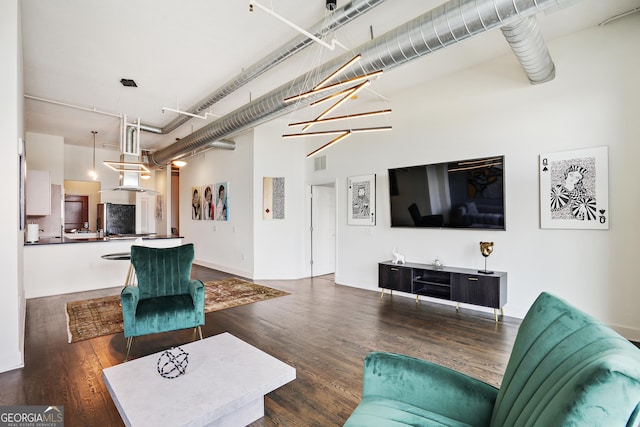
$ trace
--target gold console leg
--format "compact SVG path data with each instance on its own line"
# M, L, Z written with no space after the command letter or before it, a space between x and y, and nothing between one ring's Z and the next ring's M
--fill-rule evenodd
M383 298L384 296L384 291L385 293L384 287L381 291L381 294L380 298Z
M500 312L502 317L504 317L504 312L503 307L500 307Z
M456 311L458 312L460 308L460 303L458 302L456 302Z
M496 322L500 321L498 319L498 310L494 308L494 314L495 322Z
M420 302L419 301L419 297L420 296L416 295L416 303Z

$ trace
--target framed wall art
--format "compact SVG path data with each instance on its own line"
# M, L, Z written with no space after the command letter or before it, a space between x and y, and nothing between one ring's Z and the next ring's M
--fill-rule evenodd
M608 204L608 146L569 151L541 154L539 158L540 178L540 214L541 228L560 229L608 229L610 214Z
M214 220L214 211L213 194L214 184L209 184L202 187L203 202L202 205L202 220Z
M376 177L373 173L372 175L366 175L350 177L348 179L348 225L376 225L375 213L376 203Z
M228 221L228 202L229 186L228 182L221 182L215 184L215 207L214 219L218 221Z
M192 197L192 201L191 214L192 220L202 220L202 208L201 191L200 187L192 187L191 192Z
M278 219L285 219L285 177L263 177L263 219L267 220Z

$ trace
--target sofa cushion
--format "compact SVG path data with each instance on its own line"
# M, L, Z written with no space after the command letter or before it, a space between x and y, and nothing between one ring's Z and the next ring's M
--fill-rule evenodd
M429 426L468 427L471 425L460 422L447 417L400 401L378 396L366 396L362 400L358 407L358 409L349 419L344 427L397 427L412 426L416 427Z

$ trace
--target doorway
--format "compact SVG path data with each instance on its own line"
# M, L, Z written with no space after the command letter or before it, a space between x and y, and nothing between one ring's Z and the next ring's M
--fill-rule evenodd
M74 228L83 228L85 221L89 223L89 230L96 232L98 227L97 224L97 205L101 202L100 193L101 184L97 181L86 181L64 180L64 192L65 196L64 213L66 214L67 197L76 196L87 197L87 219L82 218L82 220L77 219L71 220L65 214L64 221L64 227L66 231ZM85 207L78 208L83 212Z
M89 229L89 196L71 195L65 195L64 224L64 231L68 233L72 230Z
M330 184L316 185L311 185L311 225L310 229L311 253L311 277L315 277L335 273L336 259L336 195L335 184L331 183Z

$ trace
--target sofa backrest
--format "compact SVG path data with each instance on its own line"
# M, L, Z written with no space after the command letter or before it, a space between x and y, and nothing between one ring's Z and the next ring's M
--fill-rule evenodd
M134 266L140 290L140 298L145 299L160 296L180 295L189 293L189 285L192 265L194 258L194 245L191 243L175 247L167 248L155 248L133 245L131 249L131 261Z
M548 293L542 293L529 310L519 329L497 398L491 421L491 426L563 426L567 425L586 426L635 426L640 418L640 350L601 322Z

